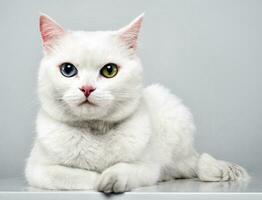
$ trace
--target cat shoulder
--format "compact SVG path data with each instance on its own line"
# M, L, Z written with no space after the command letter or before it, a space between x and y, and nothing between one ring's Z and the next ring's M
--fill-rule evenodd
M164 105L169 102L172 102L172 104L181 104L182 102L182 100L178 97L173 94L172 93L168 88L160 84L152 84L144 88L143 94L143 98L148 102L150 102Z

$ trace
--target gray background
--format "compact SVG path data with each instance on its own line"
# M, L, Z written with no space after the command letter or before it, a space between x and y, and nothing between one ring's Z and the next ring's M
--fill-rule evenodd
M0 56L1 60L0 97L0 177L13 177L22 175L26 158L29 153L34 135L34 122L38 107L36 92L37 70L42 54L38 25L38 16L40 12L45 12L56 20L66 28L90 30L99 30L116 29L126 24L139 14L145 11L145 19L143 28L141 33L139 53L144 64L145 72L145 79L147 84L158 82L170 88L172 92L181 97L193 112L198 130L195 137L196 145L200 152L208 152L218 158L236 162L247 168L250 172L259 171L262 164L261 150L262 108L260 104L262 100L262 54L262 1L248 0L185 0L181 1L167 0L156 1L136 0L129 1L119 0L98 0L94 1L84 0L47 0L43 1L29 0L25 1L15 0L0 0Z

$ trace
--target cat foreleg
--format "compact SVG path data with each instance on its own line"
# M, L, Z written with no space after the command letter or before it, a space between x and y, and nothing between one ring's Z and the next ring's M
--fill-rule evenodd
M152 185L156 183L159 179L160 173L160 169L158 165L141 163L119 163L105 170L101 175L97 183L97 190L100 191L107 193L112 193L110 192L119 193L129 191L134 188L144 186Z
M95 183L99 176L99 174L95 172L76 168L72 168L59 165L31 165L33 166L28 165L26 171L26 176L28 181L30 185L41 188L47 189L70 190L90 190L94 189Z

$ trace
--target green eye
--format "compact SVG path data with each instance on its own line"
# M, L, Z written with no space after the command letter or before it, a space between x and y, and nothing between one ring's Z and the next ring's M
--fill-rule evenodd
M109 64L104 65L102 69L100 70L100 74L105 77L108 78L113 78L118 72L118 68L116 64L112 63L107 63Z

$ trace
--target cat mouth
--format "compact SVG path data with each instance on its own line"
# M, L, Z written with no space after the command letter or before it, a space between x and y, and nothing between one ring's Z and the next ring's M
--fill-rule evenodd
M87 99L85 100L79 104L79 106L86 105L96 106L97 105L91 102Z

